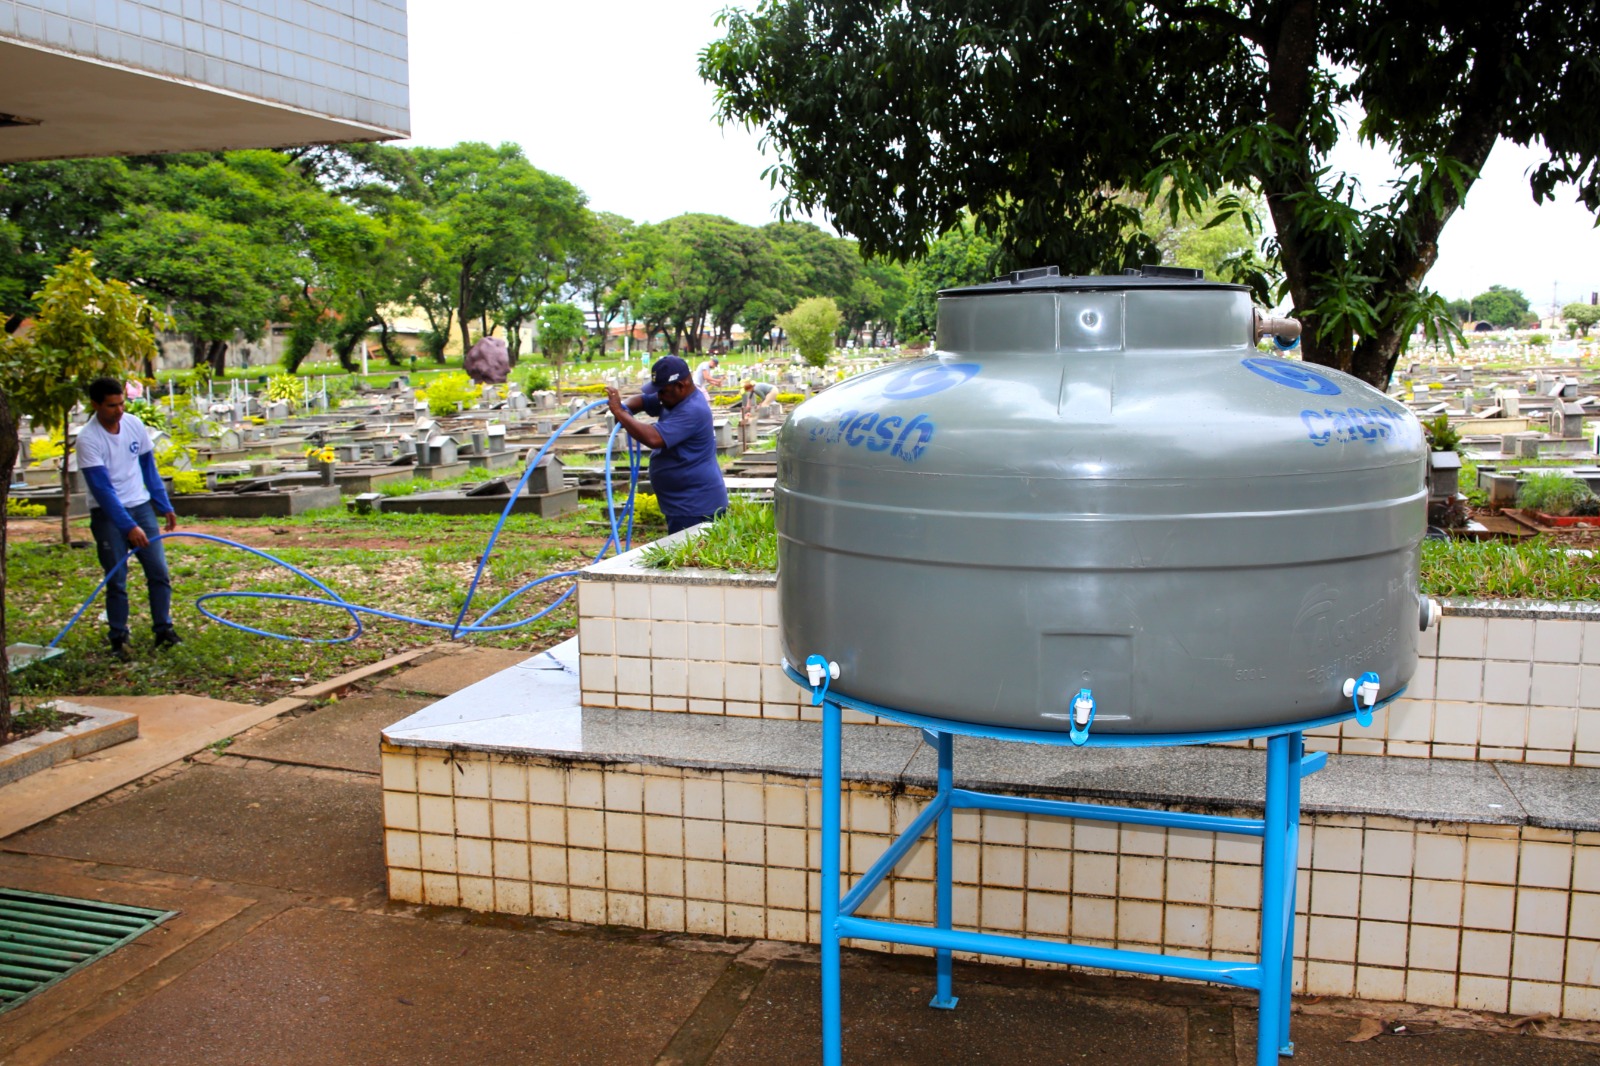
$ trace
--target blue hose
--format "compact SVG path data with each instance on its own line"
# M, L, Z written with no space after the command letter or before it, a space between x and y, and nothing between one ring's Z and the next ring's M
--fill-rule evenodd
M362 615L399 621L427 628L447 630L453 638L470 633L500 632L529 625L555 610L575 592L576 584L539 612L518 621L488 625L488 620L528 591L551 581L576 576L580 571L562 571L542 576L515 589L469 624L464 622L498 539L526 483L557 439L579 418L598 407L607 406L604 400L583 406L562 423L529 462L497 522L480 558L465 600L453 624L423 619L349 602L307 572L263 550L210 534L183 532L159 534L150 540L192 539L211 542L242 550L283 568L325 593L327 597L251 591L218 591L199 596L194 605L206 618L246 633L278 640L318 644L335 644L353 641L363 634ZM273 600L339 608L349 615L353 631L339 638L313 638L258 629L219 616L206 606L209 601L228 598ZM629 487L627 501L619 515L611 479L613 452L620 424L613 428L606 444L605 471L609 535L594 561L602 560L612 548L624 553L631 545L635 493L640 476L641 448L629 437ZM100 582L47 647L53 648L70 632L117 572L136 554L131 550ZM626 534L619 523L626 517Z

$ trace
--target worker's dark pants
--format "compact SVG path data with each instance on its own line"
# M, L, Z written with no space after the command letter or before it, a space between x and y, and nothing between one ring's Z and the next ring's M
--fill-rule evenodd
M145 572L152 618L157 634L172 629L171 610L172 588L162 542L156 539L160 532L160 525L151 503L147 502L128 509L129 514L152 542L135 555ZM98 507L91 510L91 528L101 569L108 572L125 558L131 547L123 534L104 511ZM106 607L112 644L125 643L129 637L129 603L126 588L127 566L118 567L107 583L105 591Z
M719 510L715 514L692 516L683 516L665 515L668 534L675 533L698 524L711 521L723 512Z

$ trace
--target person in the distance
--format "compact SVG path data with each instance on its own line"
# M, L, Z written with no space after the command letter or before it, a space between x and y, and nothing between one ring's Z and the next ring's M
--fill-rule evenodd
M101 570L112 575L105 589L110 644L114 655L123 662L130 659L129 603L126 590L126 566L118 567L133 549L146 577L156 645L159 649L182 643L171 621L172 586L159 535L158 515L164 518L166 533L176 531L176 517L157 468L149 431L138 417L124 412L123 384L113 378L98 378L87 389L94 416L78 433L75 449L79 468L89 488L91 509L90 522Z
M692 380L688 364L680 357L668 355L656 361L642 395L623 400L615 388L607 388L608 407L626 433L652 451L648 476L671 533L711 520L727 508L728 498L725 480L718 464L712 414L708 401ZM658 419L653 425L641 422L633 416L640 410Z

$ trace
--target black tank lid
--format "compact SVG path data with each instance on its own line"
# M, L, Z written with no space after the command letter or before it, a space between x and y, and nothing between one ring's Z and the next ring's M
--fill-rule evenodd
M1119 275L1062 275L1058 267L1054 265L1011 272L985 284L940 290L939 296L970 296L1033 291L1082 291L1138 289L1188 289L1249 291L1247 286L1206 280L1201 269L1153 265L1126 269Z

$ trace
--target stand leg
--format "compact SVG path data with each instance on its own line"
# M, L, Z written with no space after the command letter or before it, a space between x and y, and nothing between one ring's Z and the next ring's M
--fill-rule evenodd
M937 745L938 763L938 801L946 804L938 817L936 835L936 923L938 930L952 929L953 892L953 809L947 804L953 785L953 735L939 732ZM949 949L936 949L936 994L929 1005L936 1008L953 1009L959 1000L953 993L953 956Z
M1285 990L1282 979L1285 952L1293 947L1286 942L1288 927L1285 872L1297 861L1297 855L1286 855L1287 833L1287 799L1290 743L1287 735L1269 737L1261 899L1260 962L1263 973L1259 998L1256 1066L1276 1066L1280 1052L1280 1024L1283 1016Z
M825 700L823 704L823 723L820 932L822 999L823 1066L840 1066L842 1054L840 944L837 928L840 898L840 878L842 751L841 707Z
M1284 783L1284 801L1286 806L1285 845L1286 858L1285 881L1285 931L1280 982L1282 988L1278 1025L1278 1044L1280 1056L1292 1056L1294 1052L1290 1029L1295 929L1302 773L1304 750L1303 735L1297 732L1288 736L1288 762Z

